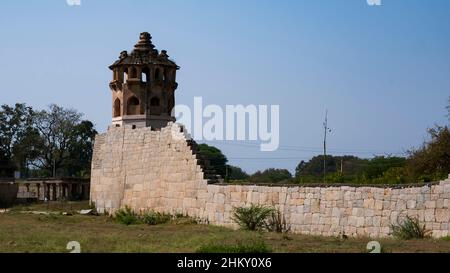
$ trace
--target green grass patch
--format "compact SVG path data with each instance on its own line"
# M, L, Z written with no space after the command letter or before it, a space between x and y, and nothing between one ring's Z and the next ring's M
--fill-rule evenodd
M77 215L69 216L63 215L57 211L50 210L48 215L42 215L13 212L0 214L0 252L29 253L69 253L66 247L68 242L75 241L80 243L82 253L193 253L197 252L230 253L259 253L265 251L277 253L360 253L365 252L368 241L378 240L382 249L387 249L393 253L403 253L435 252L450 253L450 238L436 239L427 238L423 239L400 240L392 238L353 238L341 239L333 237L311 236L288 233L264 232L254 232L242 230L236 230L211 225L189 224L193 219L180 215L175 215L168 223L156 225L141 224L125 226L112 217L106 216ZM42 207L34 207L38 211L45 211ZM75 206L86 206L85 205L73 204Z
M210 244L202 246L196 250L197 253L270 253L271 251L264 241L260 241L255 243L239 243L235 245L219 244Z

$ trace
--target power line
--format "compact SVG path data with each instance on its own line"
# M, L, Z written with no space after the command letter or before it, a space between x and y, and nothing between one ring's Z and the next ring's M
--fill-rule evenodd
M408 152L389 152L383 151L383 152L372 150L361 150L353 149L355 150L347 149L335 149L327 149L327 151L337 154L348 154L346 155L355 154L369 154L373 155L377 154L388 155L404 155ZM278 150L287 151L313 152L322 152L323 150L319 148L315 147L297 146L288 146L284 145L279 147ZM224 145L237 146L253 148L259 148L261 144L245 143L234 143L223 141L205 141L208 143L213 143L219 145Z
M272 157L268 158L260 157L241 157L243 158L237 157L231 157L227 159L236 160L295 160L293 159L297 160L308 159L308 157Z
M227 157L227 159L232 160L308 160L311 158L309 157ZM401 166L405 163L402 162L394 163L364 162L360 162L347 161L343 162L343 165L348 167L351 166L369 166L367 165L374 166L391 166L396 165Z

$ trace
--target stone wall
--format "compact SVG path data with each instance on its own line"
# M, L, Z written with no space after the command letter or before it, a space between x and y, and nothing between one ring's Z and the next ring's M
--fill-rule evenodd
M416 217L430 229L434 237L450 236L450 179L432 185L404 188L358 187L342 186L334 187L269 186L208 184L200 162L192 148L192 143L184 129L179 124L171 124L160 131L153 131L149 128L132 129L131 127L112 127L105 133L96 137L92 167L91 190L91 200L100 212L105 211L111 213L124 206L129 206L138 211L153 210L172 213L181 213L198 218L208 223L232 227L236 227L231 218L233 207L246 206L253 203L274 206L281 211L292 232L306 234L333 236L339 235L381 237L390 236L390 226L406 215Z

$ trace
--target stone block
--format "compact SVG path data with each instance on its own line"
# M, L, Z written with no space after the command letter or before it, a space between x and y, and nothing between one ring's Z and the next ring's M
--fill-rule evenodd
M448 223L450 220L450 210L448 209L436 209L435 212L435 216L436 222L444 223Z
M426 209L425 212L424 216L424 220L429 223L435 221L435 209Z
M416 208L416 201L414 200L408 200L407 203L407 207L408 209L412 209Z
M428 209L432 209L436 208L436 201L433 201L429 200L431 201L426 201L425 204L425 208Z

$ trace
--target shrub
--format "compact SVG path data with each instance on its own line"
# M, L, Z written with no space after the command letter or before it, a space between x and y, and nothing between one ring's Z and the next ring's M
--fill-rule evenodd
M201 247L197 249L196 253L253 253L251 254L258 253L267 253L271 252L271 251L263 241L259 241L259 242L247 244L238 243L237 245L214 244L209 244Z
M125 208L118 210L115 214L115 218L118 222L127 225L131 225L140 223L138 215L129 207L127 206L125 206Z
M273 232L281 233L285 233L290 231L290 227L287 223L285 218L282 214L280 210L276 209L277 210L274 209L269 217L268 222L266 227L268 231Z
M267 227L267 223L268 219L271 215L275 209L266 206L256 205L252 204L250 207L238 207L233 209L233 213L232 220L238 224L242 229L254 231L257 230L261 230Z
M164 224L168 222L172 219L172 216L167 214L156 212L150 211L152 212L147 212L145 213L141 216L142 222L149 225L153 225Z
M421 225L418 219L417 218L413 218L409 216L406 216L404 220L396 225L391 225L392 231L392 235L397 238L405 240L414 239L419 239L429 237L430 233L430 231L425 228L425 225Z
M182 225L197 224L198 222L197 220L193 218L186 215L180 214L176 214L174 218L173 217L173 222L177 225Z

